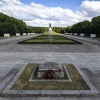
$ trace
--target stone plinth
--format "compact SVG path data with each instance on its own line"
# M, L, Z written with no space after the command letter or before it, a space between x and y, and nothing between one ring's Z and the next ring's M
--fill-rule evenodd
M75 37L77 34L78 33L74 33Z
M73 33L70 33L70 35L73 35Z
M91 39L92 38L95 38L96 36L96 34L90 34Z
M25 33L23 33L23 35L28 35Z
M45 63L40 65L37 73L37 77L43 77L44 74L46 70L51 69L55 72L56 77L64 77L64 73L62 69L61 65L57 64L53 62L47 62Z
M69 33L65 33L65 35L69 35Z
M26 34L31 35L31 33L28 33Z
M5 37L10 37L10 34L9 33L5 33L4 36Z
M84 34L80 34L80 36L84 37Z
M20 33L16 33L16 36L20 36Z
M34 35L36 33L31 33L31 35Z

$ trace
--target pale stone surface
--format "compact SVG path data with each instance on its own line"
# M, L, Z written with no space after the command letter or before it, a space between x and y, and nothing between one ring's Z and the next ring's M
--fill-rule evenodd
M23 35L28 35L25 33L23 33Z
M73 33L70 33L70 35L73 35Z
M31 64L33 62L39 62L37 63L41 62L38 60L42 59L42 61L41 63L45 62L43 59L49 60L51 59L47 57L51 57L53 58L52 61L54 61L54 58L56 62L58 62L62 63L62 59L60 58L67 58L63 60L63 63L67 63L70 62L70 63L72 62L75 66L79 66L81 68L86 68L90 69L88 68L94 69L94 67L96 71L96 69L100 69L99 64L100 66L100 61L95 60L98 59L100 60L100 54L78 54L80 53L75 54L69 53L71 54L67 53L42 53L44 52L39 53L39 54L35 52L36 53L30 53L32 54L28 53L17 53L16 55L13 53L7 53L4 55L5 54L0 54L0 59L3 58L5 60L6 57L10 59L7 59L10 61L8 62L3 61L5 62L4 64L6 65L11 64L12 58L16 59L15 60L14 62L19 63L18 58L20 60L22 61L20 63L24 62L22 63L25 63L26 61L26 57L27 59L27 63L28 61L29 63L31 59ZM83 100L87 100L89 99L91 100L91 98L93 97L86 98L86 96ZM74 97L70 98L71 97L67 97L67 99L74 99ZM93 98L92 100L96 100L96 99L99 100L99 96L98 98ZM82 99L80 96L79 100L82 100ZM74 59L69 59L69 58L73 58ZM98 88L100 85L99 83ZM2 100L5 98L0 99ZM35 60L36 58L37 60L37 61ZM91 79L94 80L94 78ZM54 98L57 99L57 98L58 97ZM66 99L66 97L63 98ZM93 60L94 62L91 61ZM96 61L96 65L95 63ZM94 66L95 64L95 68ZM32 98L34 98L33 96ZM89 63L90 62L92 63Z
M31 33L31 35L34 35L36 33Z
M45 70L49 68L53 70L57 71L61 70L61 65L58 64L53 62L45 62L47 63L40 64L39 69L39 71Z
M33 35L29 35L25 36L17 37L12 38L0 39L0 52L53 52L57 53L55 52L60 53L100 53L100 45L98 44L95 45L95 43L99 42L97 40L89 39L81 37L66 35L64 36L68 37L76 39L75 40L79 39L80 43L82 40L83 44L81 45L75 45L77 44L73 45L59 45L61 44L57 45L43 45L45 44L41 45L43 44L39 45L40 44L36 45L38 44L31 45L25 44L26 45L21 44L17 44L17 42L27 39L32 38L35 36L39 35L37 34Z
M31 33L28 33L26 34L31 35Z
M24 37L18 37L14 38L0 39L0 74L1 80L13 67L14 69L14 65L18 64L33 63L43 63L48 61L52 61L62 63L72 63L76 66L81 67L79 68L96 69L94 70L90 70L91 73L85 71L86 74L94 85L96 86L99 91L100 91L100 83L98 79L100 74L100 45L96 44L97 45L93 44L99 42L96 40L92 40L89 38L76 37L70 36L71 38L80 39L80 41L83 41L83 45L79 46L75 45L68 45L70 46L63 45L65 46L60 45L56 46L56 45L49 46L45 45L46 46L40 45L30 45L32 46L26 45L17 45L16 43L20 40L32 37L30 36ZM24 98L16 97L10 97L4 98L6 97L0 97L0 100L28 100L26 99L33 100L45 100L49 99L56 100L100 100L100 94L99 96L87 97L22 97Z
M77 36L77 33L74 33L75 36Z
M20 36L20 33L16 33L16 36Z
M10 37L10 34L6 33L5 35L4 33L4 37Z
M80 36L84 36L83 32L82 34L81 32Z
M65 35L69 35L69 33L65 33Z
M49 35L52 35L52 28L49 28Z
M61 65L58 64L53 62L47 62L39 65L38 73L37 73L39 77L44 75L45 71L49 69L52 69L56 74L56 76L60 76L57 74L60 74L62 72ZM60 72L59 73L59 71L60 71Z
M92 38L95 38L96 36L96 34L90 34L91 39Z

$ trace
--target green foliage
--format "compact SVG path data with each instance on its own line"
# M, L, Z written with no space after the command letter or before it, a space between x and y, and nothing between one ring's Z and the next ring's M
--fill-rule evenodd
M52 31L52 35L59 35L59 33ZM47 35L48 35L48 31L46 31L42 34Z
M98 16L91 19L93 20L90 21L87 20L80 22L77 23L72 25L71 27L67 27L65 30L66 32L73 33L79 33L77 34L83 33L88 36L91 34L95 34L100 37L100 16Z
M3 36L5 32L6 33L10 33L11 35L15 35L17 33L22 33L20 34L25 33L48 33L48 27L39 27L27 26L26 23L21 20L17 19L14 18L6 15L2 13L0 13L0 36ZM100 36L100 16L98 16L91 19L93 20L90 21L87 20L80 22L77 23L72 25L73 26L61 27L52 27L53 32L59 33L62 34L69 32L67 33L79 33L77 34L83 33L88 36L88 35L93 34L97 34L95 35Z
M3 36L5 32L6 33L10 33L10 35L15 35L17 33L22 33L20 34L25 33L42 33L49 30L48 29L47 27L37 27L27 26L26 23L21 20L17 19L14 18L6 15L2 13L0 13L0 36Z
M100 37L100 16L98 16L93 18L92 17L91 27L92 30L93 32L94 33L98 34L96 35Z
M23 33L24 29L27 27L26 23L21 20L16 19L12 17L6 15L2 13L0 13L0 36L3 36L4 33L10 33L10 35L14 35L17 33L15 32L22 33Z
M93 20L90 21L87 20L80 22L77 23L72 25L73 26L61 27L53 27L53 31L63 34L66 33L79 33L77 34L83 33L87 36L89 36L91 34L96 34L99 38L100 36L100 16L98 16L91 19Z
M65 28L67 27L53 27L53 29L52 27L53 31L58 33L63 34L65 33Z

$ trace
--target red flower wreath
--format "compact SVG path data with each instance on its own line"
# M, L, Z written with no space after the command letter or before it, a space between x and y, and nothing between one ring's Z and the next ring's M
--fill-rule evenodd
M54 79L56 77L54 71L51 69L47 69L44 74L45 79Z

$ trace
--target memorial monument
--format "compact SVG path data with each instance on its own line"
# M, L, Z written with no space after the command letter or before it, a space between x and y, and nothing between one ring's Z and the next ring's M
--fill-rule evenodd
M58 77L63 78L64 77L64 73L61 65L58 64L53 62L47 62L45 63L40 65L38 69L37 76L38 78L45 77L46 79L50 79L48 78L52 79Z
M52 35L52 32L51 23L49 23L49 35Z
M49 23L49 29L48 36L50 37L48 37L50 44L52 41L52 32L51 23Z

